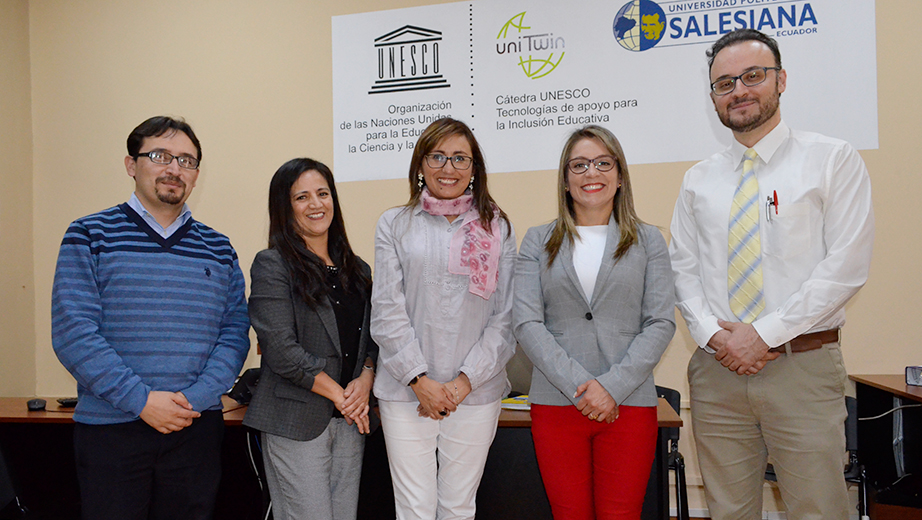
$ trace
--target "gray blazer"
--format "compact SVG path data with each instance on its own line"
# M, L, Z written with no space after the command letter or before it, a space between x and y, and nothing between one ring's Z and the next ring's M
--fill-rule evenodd
M652 226L641 223L638 230L639 240L616 262L612 259L620 237L620 229L612 217L602 261L591 302L587 300L573 265L572 246L564 240L554 264L547 268L548 256L544 248L555 226L555 222L529 229L522 242L516 265L513 322L517 340L534 364L529 400L536 404L559 405L575 404L580 400L573 397L579 385L593 378L599 381L620 406L655 406L657 402L652 372L675 332L675 303L672 271L665 241L659 230Z
M300 441L312 440L322 433L331 419L334 408L333 402L311 391L315 376L323 371L335 380L339 380L342 366L341 351L336 320L332 308L327 301L312 311L294 292L288 269L278 252L271 248L258 253L251 268L251 292L249 302L250 319L262 351L260 380L242 424L261 431ZM370 301L366 305L354 378L359 376L366 357L377 358L377 347L369 336ZM363 271L370 274L370 267L360 260Z

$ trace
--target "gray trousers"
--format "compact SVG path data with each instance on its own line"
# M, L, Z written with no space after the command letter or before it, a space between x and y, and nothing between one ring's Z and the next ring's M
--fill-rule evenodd
M364 444L365 440L354 425L348 425L343 418L334 418L320 436L310 441L297 441L266 433L262 433L266 477L271 497L273 515L276 520L356 520Z

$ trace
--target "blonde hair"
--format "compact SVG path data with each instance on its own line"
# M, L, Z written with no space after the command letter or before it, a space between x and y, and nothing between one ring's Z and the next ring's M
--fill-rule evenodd
M619 243L613 257L616 260L626 253L629 248L638 242L638 224L642 222L637 216L635 211L628 167L620 142L610 131L600 126L591 125L576 130L571 134L564 147L560 159L558 173L558 215L555 228L544 248L548 255L548 267L554 262L565 239L572 247L575 238L579 236L576 223L572 197L567 189L567 177L569 173L567 163L574 146L583 139L596 139L614 157L621 184L613 199L612 213L621 233Z

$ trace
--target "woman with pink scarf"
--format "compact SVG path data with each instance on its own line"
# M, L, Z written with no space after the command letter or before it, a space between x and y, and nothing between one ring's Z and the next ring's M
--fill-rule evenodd
M434 121L418 138L409 169L410 198L405 205L386 211L378 221L375 238L375 282L372 292L371 335L379 347L379 368L374 387L379 406L394 489L397 519L474 518L476 493L497 425L501 400L510 389L504 368L516 349L511 322L516 241L511 224L488 192L485 161L472 131L462 122L447 118Z

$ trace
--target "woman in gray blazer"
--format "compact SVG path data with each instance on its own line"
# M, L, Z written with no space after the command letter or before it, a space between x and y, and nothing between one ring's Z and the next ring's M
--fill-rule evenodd
M535 366L529 395L533 435L539 466L555 519L639 519L654 452L657 432L656 397L652 372L675 331L673 281L665 240L655 227L642 223L635 214L627 165L620 143L607 129L590 125L572 133L561 155L558 179L558 217L555 222L529 229L523 240L516 265L513 317L516 338Z
M362 435L370 432L369 401L378 349L369 334L371 278L369 266L353 253L347 238L332 172L323 164L310 159L293 159L281 166L272 179L269 191L269 248L257 254L251 269L250 318L262 351L260 380L243 422L261 432L268 485L276 520L303 519L341 520L356 518L364 439Z

